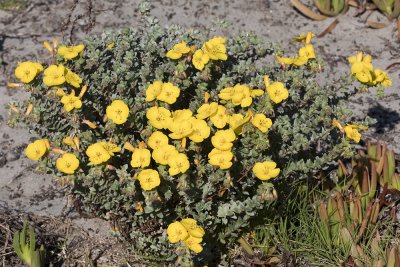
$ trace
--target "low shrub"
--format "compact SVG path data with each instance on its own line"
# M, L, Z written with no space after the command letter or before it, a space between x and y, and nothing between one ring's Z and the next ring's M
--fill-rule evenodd
M156 18L144 16L145 26L140 29L127 28L88 38L81 45L44 43L51 54L50 62L44 63L25 61L16 66L16 75L30 94L28 101L10 104L10 126L23 122L41 138L28 146L26 153L29 159L38 160L38 168L56 174L58 182L70 184L72 193L85 211L116 222L122 233L142 256L158 260L205 263L218 259L224 249L241 236L242 231L277 198L272 179L283 181L304 177L331 164L340 156L352 156L352 139L358 142L360 125L369 125L369 120L337 129L338 125L348 122L351 112L345 106L345 99L359 91L348 74L337 80L321 84L316 77L323 69L323 62L315 57L311 33L297 38L302 46L294 58L285 58L279 46L265 42L261 37L247 33L227 38L215 36L215 26L205 31L183 29L178 26L162 27Z

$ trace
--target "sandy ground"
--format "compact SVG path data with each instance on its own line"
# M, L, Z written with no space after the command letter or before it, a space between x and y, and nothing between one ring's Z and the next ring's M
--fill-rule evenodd
M34 172L35 164L25 158L23 150L32 137L24 128L12 129L7 126L7 112L5 107L9 101L26 98L26 94L16 89L7 89L5 86L8 81L14 81L13 72L17 61L45 59L47 55L42 43L55 37L61 40L63 36L77 42L85 36L87 31L91 34L98 34L105 30L110 30L129 26L138 27L138 0L93 0L93 7L89 5L90 1L58 0L47 1L35 0L28 0L27 5L24 9L16 11L0 11L0 205L37 215L50 216L57 218L64 214L67 202L64 196L64 189L56 187L51 176ZM224 34L228 36L240 31L254 31L269 41L282 43L292 53L298 47L289 42L290 38L308 31L320 34L334 19L318 22L311 21L297 12L290 6L289 1L271 0L223 0L219 1L205 0L153 0L152 5L152 14L159 18L163 24L177 23L189 28L205 28L218 18L232 23ZM384 69L391 64L400 61L400 47L395 25L376 12L367 12L355 18L356 9L351 9L346 14L339 17L339 24L332 32L314 41L316 52L328 62L327 77L348 72L347 57L359 50L372 54L376 66ZM380 120L366 135L376 139L381 139L391 144L400 153L400 105L399 85L400 67L391 68L390 75L394 82L392 87L386 90L384 98L378 100L374 92L360 96L349 101L355 112L355 118L362 118L367 115ZM81 227L86 231L95 233L97 228L106 236L109 231L107 223L98 219L70 219L77 227ZM367 19L387 23L388 27L378 30L367 28L365 23ZM71 32L71 23L67 29L63 26L70 16L75 25ZM70 13L75 1L77 7Z

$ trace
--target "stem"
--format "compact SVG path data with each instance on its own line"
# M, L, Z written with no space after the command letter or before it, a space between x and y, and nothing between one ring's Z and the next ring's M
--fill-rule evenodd
M246 252L247 253L252 256L256 255L255 254L254 251L253 251L251 246L242 238L242 237L238 239L238 242L241 246Z

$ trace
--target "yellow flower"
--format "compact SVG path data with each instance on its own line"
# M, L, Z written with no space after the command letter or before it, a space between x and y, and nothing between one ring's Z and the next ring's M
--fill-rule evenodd
M109 154L110 156L114 156L114 153L120 152L121 150L121 149L118 145L111 142L100 142L100 143L106 150Z
M208 55L210 59L215 60L227 60L227 56L226 49L225 45L226 39L221 37L214 37L205 43L202 48L203 52Z
M107 117L114 123L117 124L122 124L126 122L129 115L129 107L121 100L115 100L107 107L106 112Z
M211 165L219 167L221 169L227 169L231 167L232 166L232 162L231 161L233 158L233 154L231 151L221 150L214 148L208 155L209 161L208 161Z
M79 161L75 155L71 153L68 153L64 154L56 160L56 166L59 171L68 174L73 174L75 171L79 166Z
M299 49L299 53L298 53L300 57L304 57L308 59L314 59L316 58L314 48L311 44L306 44L305 46Z
M251 90L251 97L256 97L260 96L264 94L264 91L260 89L255 89Z
M220 150L229 150L233 147L233 143L232 143L236 138L236 136L233 130L231 129L227 129L229 130L218 130L215 134L211 139L212 145L216 148Z
M78 137L70 138L72 137L67 137L63 139L63 143L70 146L71 148L75 150L79 150L79 144L80 142Z
M66 69L65 80L66 82L76 88L79 88L81 83L82 83L82 79L75 73L70 70L71 69L65 68Z
M386 72L378 68L374 70L372 74L373 74L373 83L374 85L380 83L384 86L387 87L392 85L392 82L390 78Z
M203 70L205 65L209 62L210 58L208 55L209 54L204 53L203 51L199 49L194 54L192 60L192 62L195 68L199 70Z
M157 100L158 100L171 104L175 103L180 94L180 92L179 88L173 85L172 83L168 82L167 83L163 83L161 87L161 91L159 95L157 96Z
M187 109L183 109L181 110L177 110L173 111L172 116L172 124L177 123L185 121L190 120L193 114L191 110Z
M36 63L28 61L26 62L19 63L15 70L15 75L20 81L24 83L28 83L32 81L37 75L39 73L43 70L43 66L39 63Z
M170 111L162 107L160 107L154 106L149 109L146 114L147 119L148 119L150 124L155 128L160 129L167 129L170 124L172 120Z
M170 125L169 130L173 133L169 134L169 136L170 138L175 139L181 139L188 136L189 135L193 132L193 129L191 120L188 120L184 121L176 121L178 122L172 121L174 122Z
M294 58L293 61L293 65L300 66L304 65L308 62L308 58L303 56L298 56Z
M228 123L233 131L238 134L241 134L244 123L245 125L251 118L252 113L248 113L245 117L241 114L233 114L229 117L228 122Z
M361 134L358 131L356 127L353 127L349 125L348 125L344 127L344 131L346 135L346 137L356 142L357 143L359 143L361 138Z
M198 238L193 236L189 236L188 238L183 241L186 247L187 247L191 250L196 253L200 253L203 249L203 247L199 244L202 242L202 238Z
M275 103L279 103L288 98L289 94L288 95L288 90L284 87L283 83L279 82L275 82L270 85L266 87L267 92L270 99Z
M142 170L138 175L138 179L140 183L142 189L147 191L155 188L160 185L160 179L159 174L156 170L150 169L144 169L146 170Z
M63 104L64 104L64 110L68 112L69 112L74 109L74 108L79 109L82 107L82 103L79 97L75 96L75 94L73 90L70 94L71 95L65 95L62 97L60 102Z
M190 165L190 164L186 155L182 153L178 153L173 156L168 158L169 171L169 175L173 176L178 174L180 173L184 173L189 169Z
M265 161L263 162L258 162L254 165L253 170L253 171L257 178L264 181L264 180L268 180L272 178L274 178L278 176L280 172L280 168L276 168L276 163L272 161Z
M154 100L158 97L161 92L162 84L162 82L158 80L157 80L150 84L146 90L146 96L145 100L148 102L150 102Z
M137 168L144 168L149 166L150 164L151 158L151 154L149 150L144 148L138 148L133 151L132 158L130 164L132 167Z
M90 163L96 165L103 163L107 161L111 158L110 154L108 152L101 143L96 143L89 146L86 151L86 154L89 158Z
M294 63L294 59L292 58L285 57L275 56L276 62L277 60L280 64L285 65L290 65Z
M158 149L165 145L168 145L168 138L166 135L159 131L156 131L152 133L148 140L148 143L149 147L153 149L153 150Z
M193 141L194 142L199 143L205 141L203 140L207 138L210 136L210 132L211 130L206 121L199 119L192 118L191 122L192 126L192 132L189 136L188 134L189 139Z
M333 119L332 123L332 127L333 126L337 128L342 132L343 132L343 128L339 121L335 119Z
M163 165L167 165L170 157L174 157L179 153L174 146L170 145L165 145L161 147L154 149L152 154L152 158L154 159L156 163Z
M216 113L218 109L218 103L214 102L210 102L212 103L207 103L202 105L197 111L196 119L205 119L215 114L217 114Z
M251 122L254 126L258 128L261 132L266 133L272 125L272 121L269 117L268 119L264 114L255 114Z
M303 34L298 36L292 39L295 41L300 42L306 42L304 43L308 44L312 41L310 40L316 36L311 32L306 33L308 34Z
M205 233L204 229L200 226L197 225L197 221L191 218L185 218L181 220L181 223L185 228L188 231L189 235L194 237L201 238L203 237Z
M366 54L365 53L365 57L362 52L358 52L356 56L352 56L348 58L349 63L353 64L352 69L354 68L354 72L352 70L352 73L354 73L358 72L356 69L362 70L361 69L365 68L371 71L372 71L373 67L372 62L372 58L370 55Z
M226 112L226 108L223 106L219 105L217 111L214 115L210 116L210 119L214 126L221 129L222 128L226 126L229 116Z
M235 106L240 105L242 106L240 107L246 107L250 106L252 102L251 91L249 87L245 85L241 85L239 84L234 86L234 90L232 98L232 102Z
M227 87L223 89L219 92L218 97L223 100L231 100L234 94L234 88L232 87Z
M171 243L176 243L180 241L182 241L188 238L189 236L188 232L187 231L183 225L179 222L174 222L168 225L167 232L168 238Z
M44 76L43 81L46 86L54 86L63 84L65 81L65 69L63 65L50 65L49 67L44 70Z
M78 56L79 53L83 51L84 47L84 45L82 44L80 44L76 46L60 46L58 49L58 55L59 55L64 57L64 59L72 59Z
M38 160L45 155L50 147L49 141L46 139L39 139L28 145L25 152L26 156L31 160Z
M190 47L188 47L186 42L184 41L182 41L182 42L175 45L174 45L173 49L169 50L166 55L168 58L173 59L178 59L182 57L182 55L190 52Z

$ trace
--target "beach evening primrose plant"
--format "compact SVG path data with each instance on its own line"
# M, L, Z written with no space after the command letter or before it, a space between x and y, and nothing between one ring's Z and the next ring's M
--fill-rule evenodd
M290 59L291 63L266 63L265 58L285 55L284 51L276 44L266 43L264 39L254 34L241 34L234 36L217 36L214 26L204 31L183 29L178 26L163 27L153 18L147 16L141 29L125 29L87 38L81 45L50 44L46 47L52 55L49 61L16 65L16 81L21 82L31 95L26 101L9 103L10 125L25 123L40 137L26 148L26 155L55 175L57 180L70 186L70 193L87 212L120 223L121 237L131 242L138 254L148 258L166 259L163 265L197 266L212 265L221 260L226 252L258 218L268 216L266 211L274 198L266 197L271 188L290 179L302 179L331 164L340 157L351 156L351 149L359 139L356 132L369 125L369 120L350 122L351 112L346 107L346 99L360 90L348 79L320 81L317 77L323 63L311 46L312 33L300 38L301 46L297 55ZM382 70L372 68L371 83L388 84L388 77ZM339 129L331 124L336 119L346 126Z

